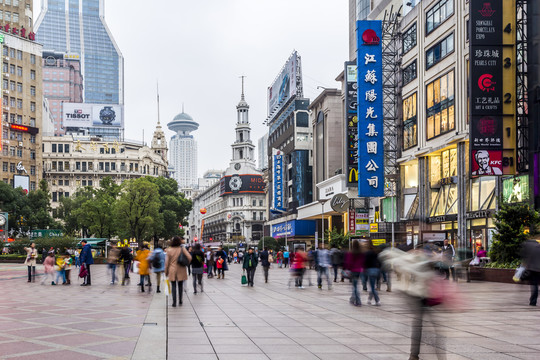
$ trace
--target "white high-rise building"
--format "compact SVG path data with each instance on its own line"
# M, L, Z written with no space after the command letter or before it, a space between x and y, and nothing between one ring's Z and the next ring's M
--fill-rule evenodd
M174 117L172 121L167 124L168 128L177 133L172 136L170 143L169 164L173 169L172 176L178 183L179 189L192 188L196 187L198 182L197 171L197 143L194 138L190 133L198 129L199 125L191 116L183 112Z

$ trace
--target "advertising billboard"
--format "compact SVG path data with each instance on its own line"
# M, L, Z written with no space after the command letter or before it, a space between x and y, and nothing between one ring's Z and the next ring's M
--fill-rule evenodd
M285 104L287 100L296 95L297 89L297 79L297 75L298 59L298 55L295 50L289 58L285 64L285 65L273 83L268 89L268 115L269 115L278 110Z
M515 150L515 95L516 70L515 43L515 12L515 3L498 0L476 0L470 2L470 70L469 74L470 112L470 170L472 176L514 174L515 170L514 164Z
M123 127L123 106L121 105L98 104L76 103L71 103L63 102L63 127Z
M14 187L15 188L21 187L27 194L30 190L30 177L27 175L14 175L13 179Z
M347 183L348 186L357 186L358 180L358 108L358 96L357 67L356 62L345 62L345 78L346 82L345 103L346 107L345 120L347 125L346 129L345 140L347 159L346 165Z
M236 175L232 175L224 176L220 181L220 196L231 194L242 193L255 193L264 194L265 184L262 175L252 174L246 174L240 175L234 174Z
M271 236L276 239L279 238L299 236L313 236L315 232L315 221L311 220L293 220L271 225Z
M384 160L383 137L383 107L382 101L383 97L382 80L382 21L357 21L357 49L358 117L357 127L358 131L358 197L384 197Z
M505 179L503 179L502 183L503 189L502 194L504 203L510 203L529 202L529 179L528 175L523 175L521 176L517 176Z
M285 212L285 204L284 200L285 196L284 183L284 160L283 162L284 155L279 150L273 149L273 190L272 205L271 210L277 212Z

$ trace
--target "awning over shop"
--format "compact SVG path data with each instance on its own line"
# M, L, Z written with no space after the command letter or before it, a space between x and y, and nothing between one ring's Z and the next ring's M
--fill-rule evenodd
M103 247L105 246L107 239L105 238L89 238L85 239L78 239L80 240L78 244L79 246L81 245L81 241L83 240L87 241L87 243L91 245L92 248Z

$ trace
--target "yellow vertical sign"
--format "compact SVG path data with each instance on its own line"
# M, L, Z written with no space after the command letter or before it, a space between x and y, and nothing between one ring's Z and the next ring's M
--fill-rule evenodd
M516 48L516 0L505 0L503 3L503 11L502 15L503 25L503 52L502 56L503 60L503 113L503 175L512 175L516 173L516 169L517 155L516 151L517 145L517 116L516 112L517 98L516 79L517 75L516 66L517 59Z

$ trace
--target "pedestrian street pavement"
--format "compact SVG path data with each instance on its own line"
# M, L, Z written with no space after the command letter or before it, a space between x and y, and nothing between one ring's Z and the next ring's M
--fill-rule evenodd
M388 293L384 283L380 292L382 307L367 306L367 292L362 292L362 307L349 305L350 285L346 282L332 283L333 288L310 286L307 277L304 282L305 289L288 288L289 269L271 268L269 283L264 284L261 268L257 269L254 288L242 286L240 280L242 272L239 264L231 264L224 280L204 278L204 293L194 294L190 277L181 307L167 307L165 294L141 293L136 285L139 276L133 275L131 286L110 285L105 266L92 266L93 285L89 287L40 285L26 282L26 267L19 265L0 263L0 359L217 359L222 360L295 359L409 359L411 320L418 315L410 311L408 299L396 289L400 283L394 279L394 290ZM431 309L425 318L421 359L464 359L540 359L540 308L528 306L529 286L480 282L459 282L458 287L463 303L459 311L451 311L438 306ZM436 342L435 331L441 336L443 342ZM312 282L316 281L314 271L310 271ZM74 284L79 281L72 276Z

